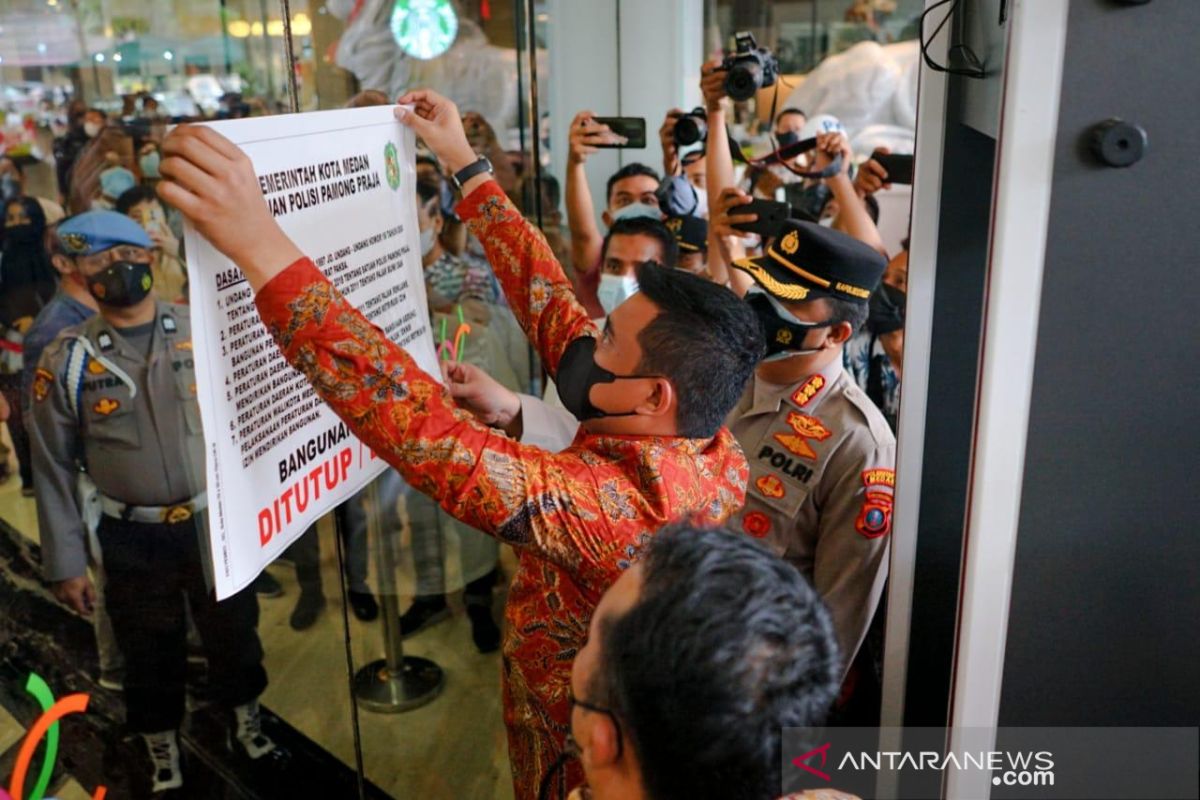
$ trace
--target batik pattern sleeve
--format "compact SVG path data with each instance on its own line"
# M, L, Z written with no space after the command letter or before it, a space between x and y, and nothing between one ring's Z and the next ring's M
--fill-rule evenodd
M598 335L543 234L518 211L497 183L489 181L476 189L458 205L457 213L467 224L471 233L480 241L511 308L551 375L556 375L559 359L568 344L582 335Z
M409 353L393 343L345 300L308 259L302 259L274 278L255 298L260 314L290 364L304 373L319 395L373 451L397 469L413 487L435 499L449 514L469 525L556 562L586 558L594 543L586 541L578 516L600 505L596 477L577 463L519 443L482 424L455 406L439 382L419 368Z

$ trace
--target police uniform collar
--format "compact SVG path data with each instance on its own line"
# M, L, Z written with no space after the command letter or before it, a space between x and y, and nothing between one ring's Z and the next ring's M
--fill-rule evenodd
M842 359L837 357L822 369L793 384L783 386L770 383L762 379L755 372L752 385L752 402L747 415L779 412L785 402L810 411L818 406L844 371Z

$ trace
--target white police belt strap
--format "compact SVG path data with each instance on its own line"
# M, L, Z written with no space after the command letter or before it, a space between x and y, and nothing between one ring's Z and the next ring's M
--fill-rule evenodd
M135 506L118 501L100 494L100 504L104 515L126 521L149 524L177 524L188 520L205 509L207 505L206 492L201 492L191 499L182 503L164 506Z
M84 334L73 337L67 362L64 385L68 387L74 387L74 391L68 391L68 400L73 414L78 418L83 385L88 359L96 360L125 384L130 390L130 400L137 397L137 385L129 375L110 359L96 352L90 340Z

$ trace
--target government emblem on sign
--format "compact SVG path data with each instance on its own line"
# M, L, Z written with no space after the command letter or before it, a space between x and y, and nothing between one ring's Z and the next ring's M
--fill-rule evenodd
M398 155L396 147L392 142L388 142L384 151L385 170L387 183L391 189L396 190L400 184L400 168Z

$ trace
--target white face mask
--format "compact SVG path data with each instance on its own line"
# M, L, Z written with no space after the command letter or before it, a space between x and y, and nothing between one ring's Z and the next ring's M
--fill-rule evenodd
M85 134L88 138L95 138L100 131L102 126L97 123L89 121L84 123L83 127Z
M631 275L620 276L609 274L602 274L598 290L598 299L606 315L610 315L622 303L638 291L638 284L635 276Z
M432 225L427 228L420 231L420 237L421 253L423 258L427 256L433 250L436 240L436 233Z
M702 218L708 218L708 201L706 189L694 187L697 195L697 205L693 215Z
M819 220L819 225L828 228L832 228L835 218L834 216L826 216Z
M627 205L610 214L614 221L642 217L658 220L662 220L662 214L660 209L656 206L641 202L637 202Z

